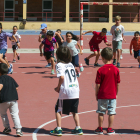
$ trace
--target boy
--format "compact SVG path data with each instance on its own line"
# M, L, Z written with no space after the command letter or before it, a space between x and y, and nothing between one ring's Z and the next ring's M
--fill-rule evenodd
M0 62L7 64L8 68L8 74L12 74L13 72L13 65L8 63L9 62L5 59L5 55L7 51L8 46L7 45L7 37L13 37L13 38L15 41L18 47L19 45L15 37L15 36L10 33L9 33L2 31L2 23L0 23Z
M20 123L20 119L18 113L19 112L18 107L18 102L17 104L18 96L17 92L18 88L18 85L15 80L11 77L7 75L8 71L8 68L6 64L4 63L0 63L0 92L1 90L0 97L0 112L3 123L3 124L5 128L3 131L4 134L8 134L12 131L11 130L7 114L7 110L9 109L12 119L14 123L14 125L16 129L16 134L17 136L21 136L23 135L21 129L22 127Z
M52 45L56 44L56 48L58 48L58 43L57 43L55 38L52 36L54 35L53 31L48 31L47 33L47 37L43 40L39 47L40 49L40 56L43 56L42 50L43 44L44 46L44 55L45 59L49 62L52 62L48 64L51 65L52 65L52 69L51 74L55 74L54 71L54 64L55 66L54 61L54 46Z
M116 115L116 111L115 113L116 107L116 99L118 95L118 91L120 80L119 69L112 64L111 61L113 56L113 52L111 48L107 47L103 49L101 53L102 59L102 60L105 65L98 69L96 77L96 82L95 80L96 86L95 93L96 99L98 102L98 110L95 112L99 113L98 116L98 121L99 125L97 129L96 128L95 133L99 134L103 134L103 131L102 126L104 118L104 114L106 114L107 109L108 111L108 116L109 114L108 123L107 134L110 135L110 134L114 134L115 132L112 128L113 123L114 119L114 115Z
M139 69L140 67L140 38L139 33L137 30L134 34L134 38L131 40L130 49L130 55L132 55L132 47L134 51L134 58L137 59L138 59L139 65Z
M56 65L57 77L59 77L59 80L58 85L55 89L55 91L59 93L59 97L55 107L56 118L57 126L55 129L50 131L51 134L59 136L62 136L61 121L61 114L64 114L69 115L70 111L73 115L74 121L75 121L76 127L72 132L73 134L82 135L83 135L83 132L80 126L79 116L78 113L79 95L79 84L76 75L75 69L72 63L71 64L72 59L69 48L67 47L61 47L59 48L58 48L56 53L58 64Z
M60 38L57 36L55 36L56 41L57 41L59 46L60 46L64 43L62 43ZM62 30L58 29L55 31L60 34L60 35L64 42L64 39L62 35L61 36L61 31Z
M126 43L126 40L124 38L124 31L125 33L124 27L120 24L121 20L121 17L120 16L116 16L115 19L116 24L111 27L111 31L110 32L113 36L112 40L114 41L112 41L113 47L113 56L114 60L113 61L113 65L116 65L116 50L117 52L117 67L120 67L120 58L122 47L122 43L123 39Z
M39 35L38 41L41 42L43 38L44 39L45 39L47 34L47 26L44 22L42 25L41 23L41 28L40 29L42 30Z
M94 53L90 55L86 58L84 59L86 64L89 65L89 59L95 56L96 56L95 62L94 66L100 66L98 63L98 61L100 54L99 44L103 41L101 40L104 40L104 42L107 46L111 46L112 45L108 43L107 40L107 35L106 37L107 29L105 28L103 28L101 32L92 31L88 31L82 34L84 35L88 33L93 33L93 37L91 39L89 43L90 49L90 50L94 52Z

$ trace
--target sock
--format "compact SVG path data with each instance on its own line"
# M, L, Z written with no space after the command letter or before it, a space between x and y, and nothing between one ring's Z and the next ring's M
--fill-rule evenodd
M57 130L60 130L61 128L62 127L57 127Z
M19 132L22 130L20 129L18 129L15 131Z
M80 126L76 126L76 130L82 128Z
M101 130L102 130L102 127L97 127Z

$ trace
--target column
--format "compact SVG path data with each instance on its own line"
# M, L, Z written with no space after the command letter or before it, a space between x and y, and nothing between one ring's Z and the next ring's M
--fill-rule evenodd
M69 23L69 15L70 9L69 11L70 4L70 0L66 0L66 23Z
M109 23L112 23L113 21L113 5L109 5ZM113 2L113 0L109 0L109 2Z
M140 22L140 6L138 6L138 22ZM140 3L140 0L137 1Z
M27 14L27 0L23 0L23 24L26 24Z

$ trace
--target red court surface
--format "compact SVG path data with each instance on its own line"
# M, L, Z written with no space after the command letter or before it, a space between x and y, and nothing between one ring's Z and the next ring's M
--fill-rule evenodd
M18 89L19 99L19 113L21 121L23 128L23 132L24 136L20 138L15 137L15 131L14 126L9 113L8 113L12 130L11 135L6 136L2 134L4 127L2 126L2 122L0 119L0 139L5 140L13 140L17 139L24 140L61 140L78 140L76 139L83 140L87 139L90 140L94 139L99 140L103 139L106 140L140 140L140 125L139 121L140 115L140 97L139 95L140 69L138 69L138 63L133 57L128 54L123 54L124 59L121 62L120 72L121 80L121 84L120 84L117 102L117 116L116 114L113 127L116 131L117 134L111 136L103 135L95 135L94 132L98 125L98 120L96 112L97 106L97 102L95 98L95 79L96 73L98 69L93 66L94 62L94 57L90 62L90 66L86 66L84 63L84 59L88 54L79 55L80 57L80 62L84 64L85 69L79 79L78 77L80 88L80 100L79 109L81 126L83 130L84 134L83 136L69 135L71 130L74 129L75 125L72 116L68 116L67 118L63 118L62 121L63 137L58 137L49 135L49 131L56 127L56 122L54 121L55 117L54 109L56 101L57 101L58 95L54 90L58 83L58 80L55 75L51 75L51 68L44 68L46 62L43 57L40 57L39 54L21 54L21 60L14 64L14 72L11 76L16 80L19 85L19 91ZM105 117L103 126L104 130L104 134L106 134L106 128L108 127L107 114ZM7 54L8 61L12 60L12 54ZM44 124L44 127L40 127L39 131L35 131L37 128ZM99 60L99 64L103 64L101 60ZM33 135L34 131L38 133L36 135L34 132L34 138Z
M38 41L38 35L21 35L21 48L38 48L40 44ZM125 43L123 40L123 49L128 49L130 45L131 39L132 41L133 36L124 36L127 42ZM85 35L84 37L83 35L84 43L84 49L89 49L89 45L88 44L90 40L92 37L91 35ZM112 36L107 36L107 41L108 39L109 43L112 43ZM103 43L105 42L102 42L100 45L100 47L101 49L107 46ZM8 47L11 48L12 46L11 47L11 43L8 39ZM64 37L65 39L65 36Z

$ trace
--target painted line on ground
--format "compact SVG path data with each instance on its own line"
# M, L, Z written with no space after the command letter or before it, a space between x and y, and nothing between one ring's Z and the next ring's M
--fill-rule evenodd
M39 136L37 134L40 129L45 126L51 123L56 121L56 119L49 121L41 125L33 132L32 137L33 140L37 140L37 136ZM124 106L115 107L118 108L122 108L135 107L140 106L140 104L136 105L132 105ZM88 111L77 113L79 114L83 114L97 111L95 110L90 110L92 111ZM67 116L62 117L62 119L67 118L73 116L71 115ZM120 134L119 132L118 134ZM127 134L126 132L125 134ZM51 136L50 134L49 136ZM93 134L92 133L92 135L93 135ZM94 133L94 135L95 135L95 134Z
M129 72L132 73L137 73L135 72Z

